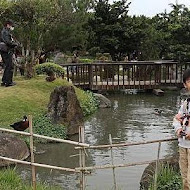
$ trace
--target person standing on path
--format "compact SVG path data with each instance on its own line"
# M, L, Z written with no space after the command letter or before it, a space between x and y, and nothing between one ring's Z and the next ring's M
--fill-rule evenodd
M14 68L13 57L14 50L17 45L17 44L13 39L11 32L12 31L14 30L14 23L11 21L6 21L4 25L4 27L1 32L0 47L0 52L3 62L5 66L5 69L3 74L1 86L5 86L8 87L13 86L17 83L13 82L13 72Z

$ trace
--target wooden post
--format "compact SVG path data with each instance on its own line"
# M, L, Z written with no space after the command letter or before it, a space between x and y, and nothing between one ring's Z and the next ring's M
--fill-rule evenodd
M80 154L79 158L79 162L80 166L82 169L80 172L80 190L85 190L85 171L83 169L85 166L85 154L84 150L85 151L84 149L80 149L79 152L79 156ZM83 144L85 140L84 137L84 126L80 126L79 129L79 142L83 142Z
M89 87L91 91L93 87L93 65L92 64L88 64L89 80Z
M114 186L114 190L116 190L117 189L116 180L115 172L115 168L113 166L113 174ZM113 152L112 146L110 149L111 151L111 157L112 165L114 166ZM112 137L110 133L109 136L110 145L112 145Z
M30 146L31 160L32 165L34 162L34 151L33 136L32 121L32 117L33 116L29 115L29 124L30 138ZM36 175L35 166L33 165L31 166L32 170L32 182L33 190L36 190Z
M157 157L156 166L155 172L154 185L154 190L157 190L157 180L159 168L159 162L160 152L161 146L161 142L159 142L158 149Z

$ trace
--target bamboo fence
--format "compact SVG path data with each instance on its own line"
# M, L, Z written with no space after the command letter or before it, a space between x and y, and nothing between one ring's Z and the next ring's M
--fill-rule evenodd
M80 140L81 141L77 142L69 140L65 140L57 138L50 137L36 134L33 133L32 116L29 115L28 117L29 121L29 133L27 132L18 131L1 128L0 127L0 131L11 133L18 134L26 136L29 136L30 140L30 154L31 160L30 162L6 157L2 156L0 156L0 159L12 162L31 166L32 174L32 184L33 190L36 190L36 167L40 167L45 168L57 170L68 172L79 173L82 171L82 175L84 179L85 173L89 173L84 171L85 170L77 171L76 169L60 167L51 165L36 163L35 164L34 153L33 137L46 139L52 141L60 142L82 147L89 147L90 145L83 143L84 141L84 127L80 127L81 131L81 135ZM84 150L79 150L82 158L80 167L85 167L85 155L83 154ZM82 180L83 184L80 189L84 189L85 187L85 182L86 181Z
M80 190L85 190L86 187L85 174L89 174L91 170L102 169L112 169L113 171L113 190L117 190L117 182L115 172L115 168L134 166L149 164L153 162L156 162L155 176L154 181L154 190L158 189L157 188L157 175L159 171L159 164L161 147L161 143L164 142L176 141L178 139L176 138L171 138L158 140L148 141L133 143L123 143L113 144L111 134L109 136L109 140L110 144L93 146L85 143L85 137L84 126L80 126L79 129L79 142L72 141L70 140L66 140L35 134L33 132L32 120L32 116L29 116L29 134L28 132L24 132L0 128L0 131L17 134L28 136L29 136L30 140L30 144L31 160L30 162L16 159L8 158L9 157L0 156L0 159L13 162L13 163L17 163L26 165L30 165L32 170L32 182L33 190L36 190L36 172L35 167L39 167L57 170L68 172L79 173L80 175ZM34 137L39 138L41 138L53 141L65 143L77 146L74 148L78 150L79 150L79 163L79 167L77 168L67 168L50 165L45 164L35 163L34 155L33 140ZM113 148L118 148L132 146L149 144L153 144L151 143L158 143L158 146L157 159L155 160L140 162L120 164L115 165L114 163L114 159ZM86 166L85 161L86 148L87 149L110 149L111 155L111 164L104 165L98 166Z

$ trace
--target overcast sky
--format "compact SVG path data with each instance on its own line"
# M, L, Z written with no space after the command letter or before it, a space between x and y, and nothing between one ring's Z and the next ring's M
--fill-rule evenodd
M176 0L128 0L128 2L131 2L129 9L129 15L143 15L150 16L148 17L154 16L158 13L164 12L165 8L166 9L168 13L171 9L169 4L171 3L175 4L176 2ZM183 4L190 8L190 0L178 0L178 4ZM114 0L110 0L110 2L113 2ZM115 0L116 1L118 0Z

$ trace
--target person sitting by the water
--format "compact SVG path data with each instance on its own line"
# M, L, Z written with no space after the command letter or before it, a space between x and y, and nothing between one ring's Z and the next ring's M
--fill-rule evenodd
M179 147L179 161L180 169L183 181L183 190L190 190L190 124L189 120L190 112L190 96L187 98L183 101L178 113L174 118L173 123L176 133L178 137ZM189 94L190 95L190 69L188 69L184 72L183 76L183 80L184 86L186 89L187 94Z

